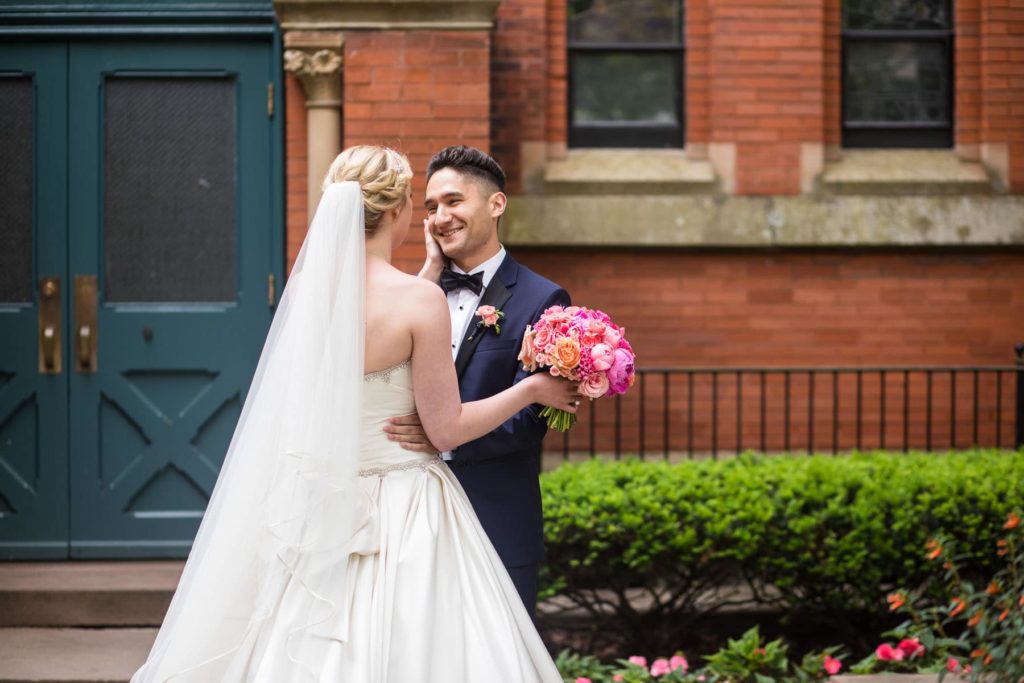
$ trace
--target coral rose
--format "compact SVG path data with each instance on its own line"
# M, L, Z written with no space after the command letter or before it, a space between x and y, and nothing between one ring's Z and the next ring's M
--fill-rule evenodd
M608 392L609 386L607 375L603 372L592 372L579 386L579 393L589 398L593 399L602 397Z

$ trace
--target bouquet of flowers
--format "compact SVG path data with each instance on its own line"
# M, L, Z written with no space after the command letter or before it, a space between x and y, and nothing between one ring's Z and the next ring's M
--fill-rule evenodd
M518 360L528 372L546 367L551 374L579 383L579 393L591 399L622 394L635 382L635 356L625 336L625 330L614 324L609 317L601 311L575 306L554 306L545 310L538 322L527 326ZM540 414L547 419L548 426L563 432L572 427L576 420L575 414L546 406Z

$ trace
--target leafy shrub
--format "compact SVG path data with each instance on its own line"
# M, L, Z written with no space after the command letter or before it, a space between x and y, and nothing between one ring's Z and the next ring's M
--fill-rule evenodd
M624 646L637 646L640 639L674 638L701 617L738 602L770 604L789 612L808 611L839 615L861 609L887 617L884 594L896 585L922 586L930 569L920 550L928 539L943 533L961 548L965 576L985 575L994 568L990 549L999 536L1006 510L1024 505L1024 452L975 450L948 454L896 454L880 452L842 456L744 456L730 460L685 462L595 461L561 467L542 476L548 558L542 576L544 596L558 595L619 635ZM671 623L676 633L663 631Z

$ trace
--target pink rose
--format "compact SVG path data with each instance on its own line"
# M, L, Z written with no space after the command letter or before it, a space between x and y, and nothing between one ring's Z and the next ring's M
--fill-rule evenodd
M841 670L842 664L840 660L829 655L825 655L824 660L824 670L830 675L835 675Z
M493 326L498 322L499 314L495 307L490 305L481 305L476 311L476 315L482 319L484 325L488 327Z
M594 369L602 372L608 370L612 365L615 359L614 354L611 347L603 343L599 343L591 349L592 364Z
M539 349L545 349L552 343L554 339L552 331L550 327L546 325L535 328L536 334L534 341L535 347Z
M587 677L577 677L575 681L575 683L592 683L591 679Z
M528 324L524 334L521 350L517 358L522 364L525 370L532 372L538 368L535 356L536 351L534 345L535 333Z
M670 666L672 671L680 670L684 673L687 672L689 667L688 662L682 655L673 655L669 661Z
M569 306L564 309L564 312L570 315L574 316L582 309L577 306Z
M582 395L592 399L603 397L608 391L609 387L609 382L606 373L594 371L586 379L580 383L578 391Z
M913 658L924 654L925 648L919 641L917 638L901 640L897 647L902 651L906 658Z
M619 348L614 351L614 360L607 372L612 395L624 393L632 384L631 380L634 373L634 358L632 353L624 349Z
M900 661L904 659L905 654L903 650L898 648L894 648L888 643L884 643L879 645L875 652L877 658L882 661Z
M646 668L647 664L646 658L642 656L630 656L627 661L631 664Z
M663 658L659 658L654 661L650 669L651 675L657 677L671 672L668 660Z

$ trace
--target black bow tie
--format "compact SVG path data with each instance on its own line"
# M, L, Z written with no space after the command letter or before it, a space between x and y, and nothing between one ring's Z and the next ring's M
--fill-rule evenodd
M444 268L441 274L440 285L443 290L446 294L462 289L468 289L479 295L483 289L483 272L472 274L457 273L449 268Z

